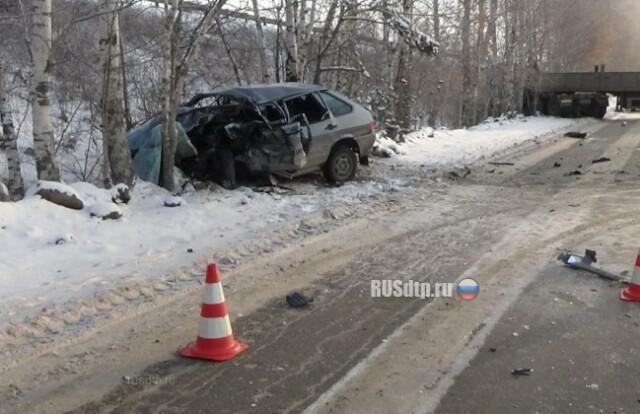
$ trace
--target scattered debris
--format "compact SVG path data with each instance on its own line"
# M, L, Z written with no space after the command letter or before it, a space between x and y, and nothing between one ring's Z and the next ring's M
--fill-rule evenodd
M127 204L131 200L130 191L129 187L125 184L121 183L115 186L111 189L112 195L112 202L118 204L122 203L123 204Z
M561 165L559 162L555 162L553 166L554 168L558 168L562 166Z
M223 256L217 260L218 265L229 266L237 264L237 260L234 258L230 256Z
M594 274L604 279L611 281L616 281L626 283L630 282L625 278L623 277L592 266L591 264L597 262L596 255L596 251L587 249L585 252L585 256L580 256L572 254L568 252L563 252L558 256L557 260L561 261L571 268L584 270Z
M588 133L576 132L568 132L564 134L564 137L582 139L586 138L587 134Z
M9 393L14 399L18 399L23 397L24 396L24 392L23 391L18 385L12 383L8 385Z
M453 179L462 179L466 177L471 174L471 170L468 167L464 167L461 173L454 171L449 172L449 177Z
M325 219L329 219L336 220L337 218L337 217L334 212L330 209L325 209L322 214Z
M291 294L286 296L286 300L290 307L297 308L306 306L311 302L313 301L313 298L309 298L302 294L297 292L295 292Z
M513 166L516 164L509 162L489 162L488 164L496 166Z
M187 203L181 197L177 196L173 196L168 198L164 201L164 206L169 207L178 207L183 205Z
M603 157L593 160L592 161L593 164L597 163L610 162L611 160L611 159L604 157Z
M568 173L564 174L564 176L578 176L583 174L582 172L578 170L575 170Z
M592 383L594 384L590 384L586 385L586 388L593 390L598 390L599 388L598 384Z
M75 239L73 235L69 233L69 234L62 235L56 238L55 243L57 245L61 245L66 244L66 243L75 241Z
M530 368L516 368L510 373L514 376L529 376L534 370Z
M98 217L104 220L110 219L114 220L118 219L122 217L122 212L120 208L114 203L108 202L97 202L89 207L88 211L91 217Z

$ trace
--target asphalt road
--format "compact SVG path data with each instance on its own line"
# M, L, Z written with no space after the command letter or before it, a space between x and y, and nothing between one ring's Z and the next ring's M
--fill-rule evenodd
M558 266L552 266L545 269L535 281L527 287L514 305L507 311L476 356L455 382L441 402L436 413L476 414L503 413L640 413L640 388L636 379L640 373L640 351L638 339L640 335L640 304L622 302L618 297L622 285L599 279L587 273ZM533 369L529 376L514 376L511 371L518 368Z

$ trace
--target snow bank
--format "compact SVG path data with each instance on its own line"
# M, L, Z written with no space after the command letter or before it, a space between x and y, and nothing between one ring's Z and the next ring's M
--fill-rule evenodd
M418 164L427 168L454 168L473 163L479 160L502 152L516 145L539 138L543 134L568 127L577 121L571 119L542 117L514 118L512 119L490 119L479 125L468 129L452 130L441 129L434 131L430 128L425 128L407 135L404 143L397 143L389 139L382 138L377 142L382 152L395 157L404 163Z
M37 197L30 197L15 203L0 203L0 285L0 329L9 320L17 321L52 304L62 304L74 299L91 297L122 283L159 279L172 275L181 269L230 245L267 234L275 228L309 214L319 212L331 205L359 205L365 199L385 191L379 183L347 184L338 188L324 187L301 182L288 184L295 188L295 196L273 192L257 192L247 188L234 190L200 191L183 194L180 208L166 208L164 202L173 198L170 193L154 185L140 181L131 191L131 202L117 206L111 202L112 192L81 182L69 185L86 203L84 210L72 210L48 202ZM91 213L107 213L117 207L122 213L120 220L103 220L99 217L91 217Z

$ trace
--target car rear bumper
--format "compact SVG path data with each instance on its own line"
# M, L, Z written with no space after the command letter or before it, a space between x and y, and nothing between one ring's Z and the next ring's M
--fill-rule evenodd
M375 133L371 133L357 138L357 142L359 146L360 152L360 157L366 157L370 155L372 151L374 143L375 143L376 137Z

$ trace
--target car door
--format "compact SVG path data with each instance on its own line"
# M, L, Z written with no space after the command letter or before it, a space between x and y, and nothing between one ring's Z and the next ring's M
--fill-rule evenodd
M307 152L307 163L305 169L310 168L314 168L322 164L326 161L332 146L335 141L335 130L337 126L335 119L318 95L315 92L294 97L284 100L284 105L288 112L291 120L304 114L308 123L310 136L310 141Z

